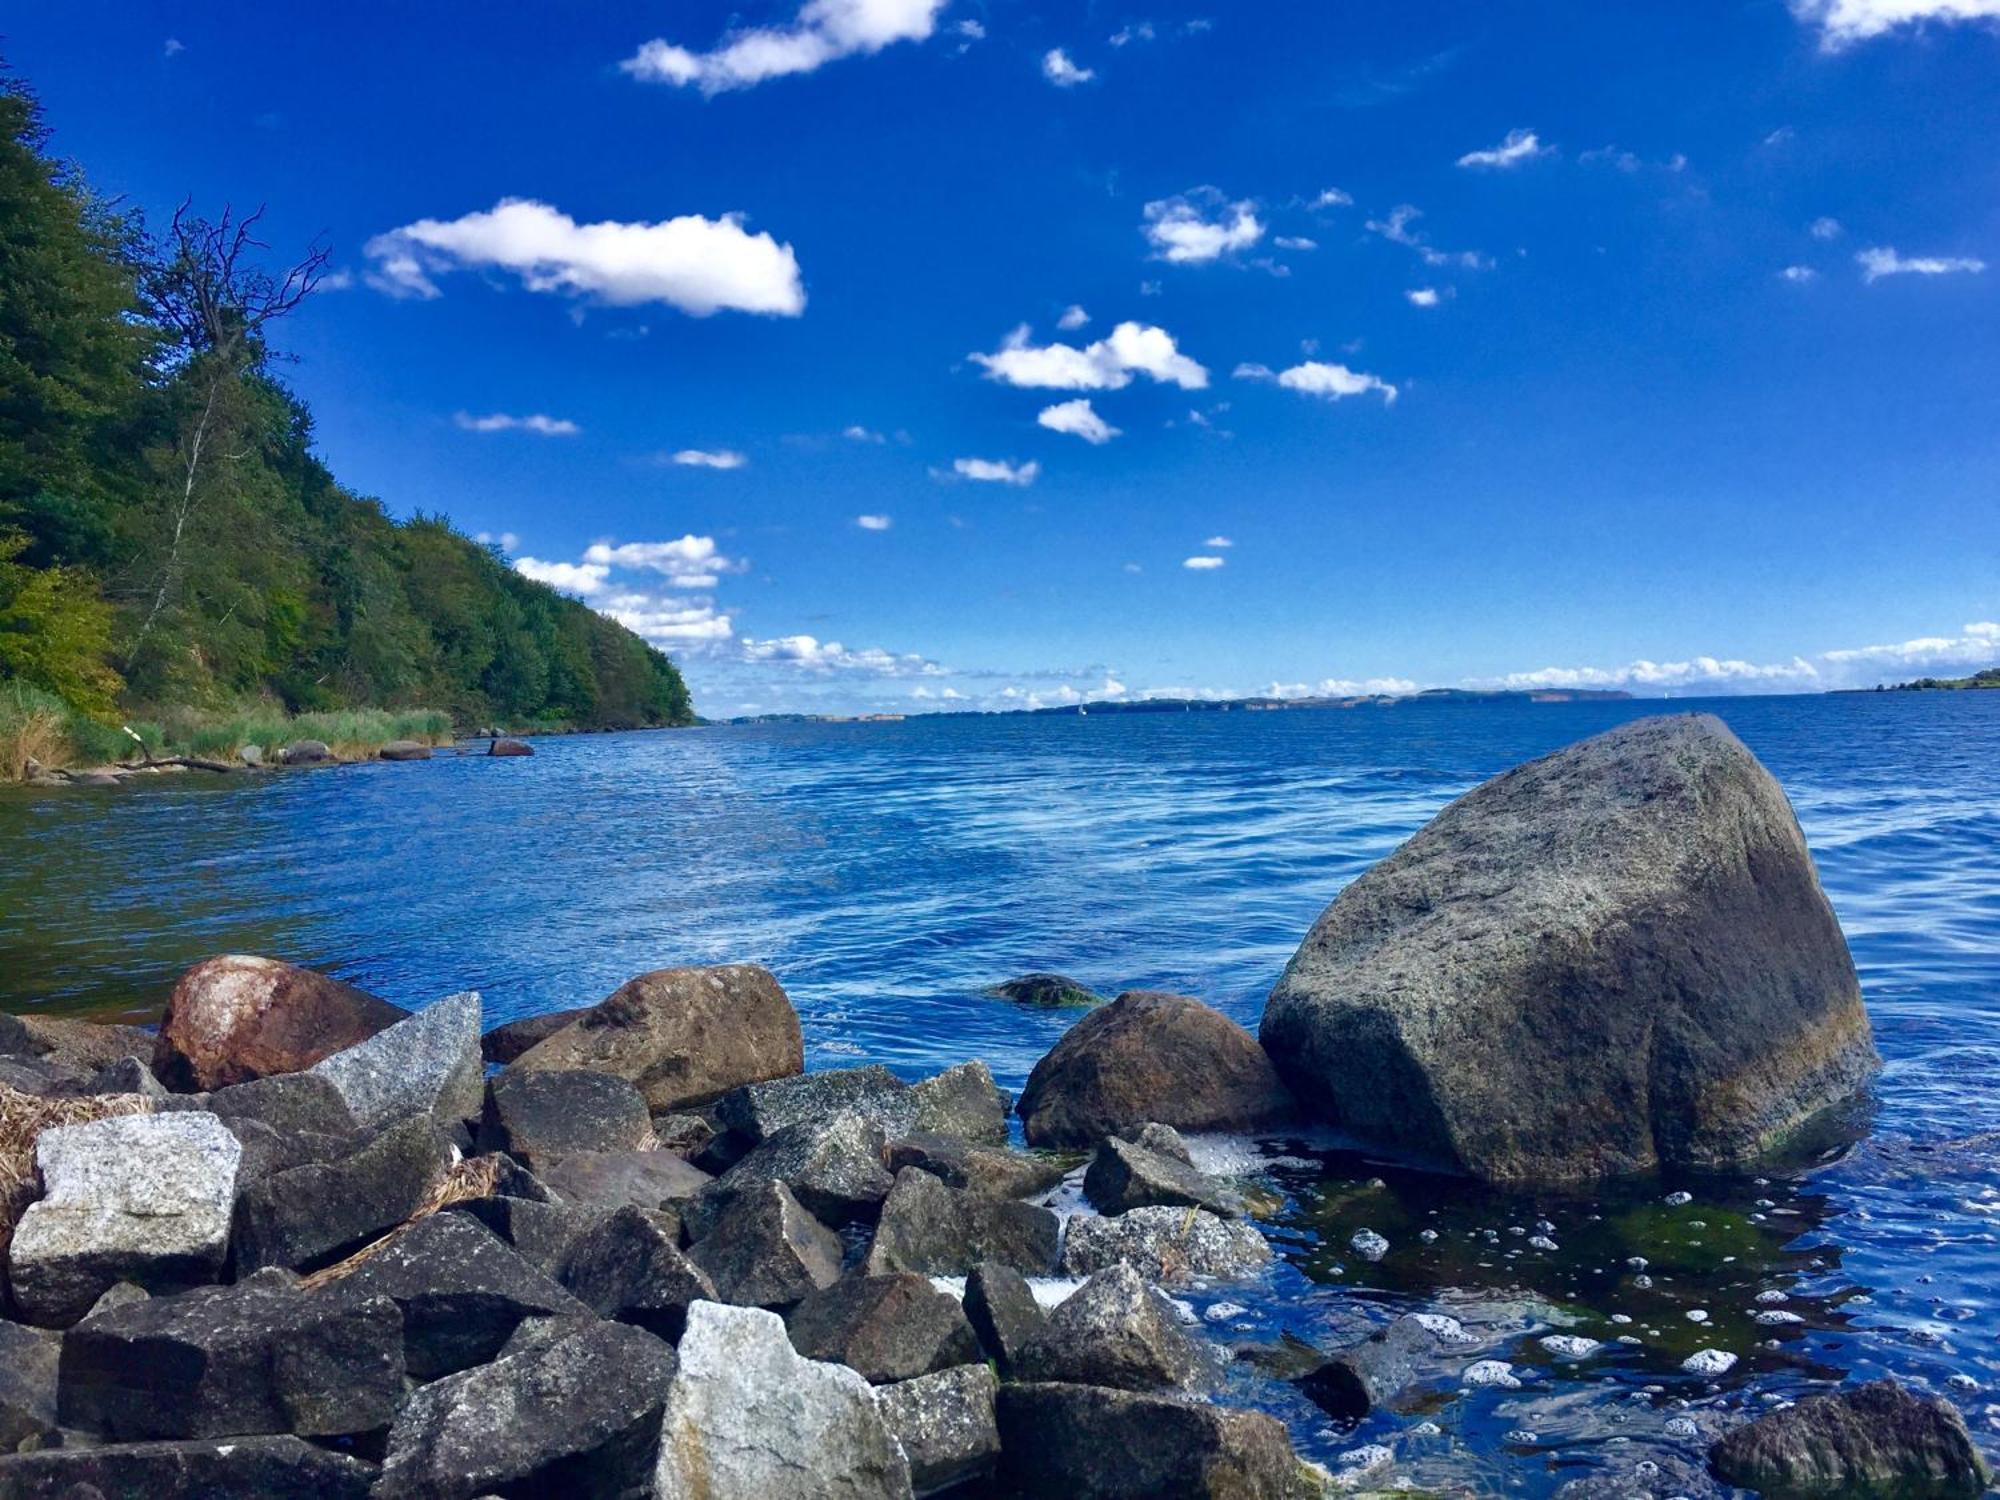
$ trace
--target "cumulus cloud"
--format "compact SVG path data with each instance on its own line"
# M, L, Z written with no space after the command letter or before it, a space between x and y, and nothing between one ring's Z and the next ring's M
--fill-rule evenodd
M1203 546L1210 549L1228 549L1234 546L1233 539L1224 535L1216 535L1208 538L1203 542Z
M672 587L684 589L703 589L715 587L721 575L746 572L749 562L724 556L713 537L688 534L676 539L658 542L594 543L585 551L584 560L589 565L647 571L664 576Z
M1354 201L1349 194L1337 188L1325 188L1311 200L1308 207L1318 210L1351 205Z
M1876 664L1904 667L1953 666L1981 666L2000 659L2000 622L1985 621L1965 623L1958 635L1920 637L1898 643L1839 649L1823 653L1823 660L1841 665Z
M885 514L863 514L855 517L855 525L864 530L874 532L885 532L892 527L892 518Z
M1185 558L1182 565L1186 569L1196 571L1211 571L1223 568L1227 559L1214 555L1196 555Z
M1861 267L1864 281L1871 284L1882 278L1897 275L1919 275L1930 276L1958 273L1982 273L1986 268L1985 262L1977 258L1962 256L1943 257L1927 256L1904 257L1894 247L1875 247L1860 251L1855 258Z
M1086 325L1090 320L1089 313L1081 306L1073 303L1057 318L1057 327L1063 331L1073 331Z
M1081 397L1069 401L1049 406L1039 413L1037 420L1042 427L1058 432L1078 436L1093 445L1102 445L1120 434L1122 430L1108 424L1094 409L1089 398Z
M1535 131L1517 128L1509 131L1501 144L1495 147L1467 152L1457 159L1457 165L1463 168L1509 169L1549 153L1554 149L1541 144Z
M1277 372L1262 364L1240 364L1234 371L1235 378L1271 381L1286 389L1332 401L1374 392L1380 393L1386 403L1393 403L1398 393L1397 387L1372 374L1352 370L1343 364L1309 360Z
M635 591L606 602L602 612L652 644L659 647L704 646L730 640L734 635L733 621L710 600L663 598Z
M364 248L373 265L370 283L393 295L433 298L440 294L436 278L457 270L496 270L512 274L530 291L560 294L618 307L661 302L697 317L728 310L792 317L803 312L805 296L795 252L765 232L749 233L740 214L715 219L690 214L657 222L602 221L583 225L546 203L510 197L487 209L452 220L422 219L372 238Z
M1793 264L1785 267L1778 273L1781 279L1794 283L1804 283L1817 279L1818 272L1812 268L1804 265Z
M1672 689L1699 686L1716 687L1731 685L1741 688L1762 686L1797 687L1817 685L1819 675L1811 661L1797 656L1786 662L1766 664L1703 655L1680 661L1657 662L1642 659L1617 667L1547 667L1469 681L1470 686L1519 690L1580 688Z
M1441 298L1437 289L1429 287L1409 289L1405 294L1406 298L1412 305L1422 308L1435 308L1440 304Z
M704 450L691 448L676 451L668 455L668 461L675 466L706 468L718 470L734 470L745 466L749 460L742 453L734 450Z
M1008 460L992 460L977 458L957 458L953 464L953 472L968 480L1026 486L1032 484L1040 472L1040 465L1034 461L1018 464Z
M454 416L455 425L464 430L480 433L490 433L519 430L543 436L574 436L581 432L580 426L572 420L553 418L539 413L523 416L500 414L477 416L461 411Z
M588 596L602 591L606 586L610 570L607 565L590 563L577 564L560 561L546 561L530 556L521 556L512 561L515 571L528 578L580 596Z
M504 552L511 554L518 549L519 541L518 535L510 531L495 534L487 531L481 531L475 535L475 540L483 545L497 545Z
M1094 70L1077 65L1061 47L1049 49L1042 58L1041 69L1045 79L1059 88L1069 88L1091 81L1096 77Z
M897 42L925 40L932 35L945 0L809 0L789 26L747 28L730 33L712 50L700 53L656 37L619 65L626 74L642 81L696 88L708 96L782 77L808 73L842 57L873 54ZM961 25L961 36L983 36L983 29L970 31Z
M1927 22L1945 23L2000 20L2000 0L1790 0L1791 13L1802 23L1819 26L1822 49L1830 52L1905 27Z
M837 641L822 641L806 633L761 640L746 637L742 642L742 654L747 661L779 663L818 673L857 672L880 677L942 676L948 671L940 664L916 654L895 654L879 648L850 649Z
M1311 251L1318 249L1318 242L1308 237L1298 236L1279 236L1274 238L1273 243L1277 248L1295 251Z
M1254 246L1266 231L1249 200L1230 203L1213 187L1204 187L1174 197L1150 202L1144 206L1142 232L1154 249L1154 258L1177 264L1205 264Z
M1411 680L1394 677L1360 679L1326 678L1314 683L1271 683L1263 696L1288 700L1322 697L1406 696L1419 691L1418 684Z
M1364 229L1391 242L1412 250L1424 264L1435 267L1454 265L1477 269L1488 264L1485 256L1477 251L1443 251L1431 245L1425 235L1411 227L1422 215L1421 211L1409 204L1395 206L1383 220L1364 220Z
M1201 364L1179 353L1175 340L1162 328L1129 321L1120 323L1108 337L1081 348L1064 344L1032 345L1030 329L1025 324L1012 331L997 353L969 355L992 378L1017 387L1074 390L1116 390L1128 385L1135 373L1185 389L1204 389L1209 374Z

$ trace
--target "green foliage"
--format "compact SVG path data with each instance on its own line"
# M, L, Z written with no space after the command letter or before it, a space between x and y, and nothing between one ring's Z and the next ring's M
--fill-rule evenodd
M121 731L78 712L58 696L19 680L0 681L0 779L21 780L31 759L48 769L75 764L98 764L116 760L132 748L131 742Z
M85 713L109 716L121 679L104 663L112 642L112 612L86 574L66 567L32 568L15 561L29 544L28 536L0 533L0 681L11 679L55 694Z
M1896 685L1893 690L1942 690L1951 691L2000 689L2000 667L1984 669L1966 677L1951 679L1927 677Z

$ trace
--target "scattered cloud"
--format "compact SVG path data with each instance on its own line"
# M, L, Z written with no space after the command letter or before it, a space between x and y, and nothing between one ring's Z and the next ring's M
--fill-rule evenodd
M1966 623L1957 636L1919 637L1899 643L1839 649L1823 653L1823 660L1840 665L1874 664L1908 668L1935 666L1980 666L2000 660L2000 622L1986 621Z
M1802 23L1819 26L1821 49L1830 52L1888 33L1893 29L1932 22L1944 23L2000 20L2000 0L1790 0L1791 13Z
M782 77L813 72L826 64L848 56L873 54L899 41L923 41L931 36L946 0L808 0L790 26L744 28L728 34L714 50L699 53L656 37L619 65L624 72L640 81L694 87L709 96ZM973 36L961 25L959 35Z
M855 423L843 429L842 436L851 441L877 445L886 443L886 437L881 433Z
M1579 154L1578 161L1586 165L1607 164L1624 173L1635 173L1643 163L1634 152L1614 146L1606 146L1583 151Z
M691 448L676 451L668 456L668 462L677 466L704 468L718 470L732 470L744 467L748 461L743 453L733 450L704 450Z
M739 214L713 219L691 214L658 222L601 221L582 225L545 202L508 197L492 208L450 220L422 219L372 238L364 248L373 265L370 283L394 296L439 297L438 276L457 270L497 270L513 274L530 291L561 294L613 306L665 303L697 317L729 310L797 317L806 305L796 254L767 233L748 233Z
M556 418L537 413L524 416L497 414L477 416L461 411L454 416L454 424L463 430L480 433L490 433L519 430L543 436L574 436L581 432L580 426L572 420Z
M987 32L985 26L978 20L971 17L958 21L952 29L955 34L969 41L977 41L985 39Z
M717 608L712 600L663 598L643 592L628 592L603 602L601 611L655 646L665 648L706 646L732 639L735 630L730 616Z
M1434 308L1440 305L1441 295L1437 289L1428 287L1407 290L1405 294L1407 300L1414 306L1421 308Z
M1277 248L1295 251L1311 251L1318 249L1318 242L1308 237L1300 236L1279 236L1274 238L1273 243Z
M1236 378L1271 381L1286 389L1332 401L1379 391L1386 404L1394 402L1398 393L1397 387L1372 374L1355 371L1342 364L1308 360L1277 373L1262 364L1240 364L1233 373Z
M594 543L584 553L585 564L655 573L664 576L671 587L682 589L715 588L721 575L746 572L749 562L724 555L712 537L689 534L663 542Z
M1348 193L1337 188L1329 187L1322 190L1307 206L1312 209L1318 210L1351 205L1354 200Z
M1061 47L1049 49L1042 59L1041 69L1045 79L1059 88L1068 88L1092 81L1096 75L1094 70L1077 65Z
M1829 216L1821 216L1813 221L1808 228L1808 233L1815 239L1823 241L1831 241L1840 237L1844 228L1838 220Z
M1382 220L1369 219L1364 222L1364 228L1386 240L1412 250L1425 265L1436 267L1452 265L1475 269L1486 267L1490 263L1482 253L1475 251L1449 252L1433 247L1424 235L1411 227L1423 213L1412 205L1404 204L1396 207Z
M1064 344L1032 345L1030 328L1024 324L1010 333L997 353L968 356L986 370L988 377L1016 387L1072 390L1116 390L1127 386L1135 373L1188 390L1206 388L1209 373L1202 365L1179 352L1174 338L1161 328L1129 321L1118 324L1109 336L1081 348Z
M176 38L170 37L164 42L163 55L170 58L184 51L186 46Z
M863 514L855 517L855 524L861 529L873 532L884 532L892 527L892 518L885 514Z
M756 662L775 662L814 672L859 672L878 677L933 677L947 674L947 668L918 654L895 654L879 648L849 649L837 641L822 641L807 633L762 640L746 638L741 642L744 660Z
M1456 165L1463 168L1510 169L1536 158L1551 154L1554 148L1543 145L1534 131L1518 128L1509 131L1500 146L1468 152L1457 159Z
M1081 305L1071 304L1057 319L1057 329L1064 331L1073 331L1086 325L1090 320L1090 316Z
M589 563L579 564L560 561L546 561L530 556L521 556L513 560L514 570L525 577L574 594L587 597L604 589L611 571L607 565Z
M953 464L953 472L960 477L974 481L1002 483L1024 487L1033 483L1040 471L1040 465L1034 461L1018 464L1008 460L991 460L976 458L957 458Z
M1407 696L1421 690L1415 681L1395 677L1379 677L1366 679L1324 678L1315 683L1271 683L1263 696L1289 700L1322 697Z
M1202 545L1210 550L1228 549L1234 546L1233 539L1223 535L1215 535L1206 539Z
M1196 555L1185 558L1182 565L1186 570L1199 571L1211 571L1223 568L1227 559L1214 555Z
M1980 273L1986 269L1985 262L1977 258L1961 256L1947 257L1923 256L1905 257L1892 247L1876 247L1861 250L1854 258L1862 268L1864 282L1871 283L1888 276L1915 274L1929 276L1957 273Z
M1093 408L1089 397L1081 397L1047 407L1040 412L1037 419L1039 425L1054 431L1074 435L1093 445L1101 445L1121 434L1121 429L1111 426Z
M1783 280L1793 283L1805 283L1817 279L1819 272L1808 266L1796 264L1784 267L1778 274Z
M517 550L519 543L518 535L510 531L496 534L481 530L474 539L482 545L498 545L503 552L511 554Z
M1107 39L1112 47L1122 47L1134 42L1150 42L1156 38L1156 29L1151 21L1142 20L1128 23Z
M1205 264L1255 245L1265 232L1265 226L1256 216L1252 201L1228 202L1214 187L1202 187L1174 197L1150 202L1144 206L1142 232L1154 250L1154 258L1176 264Z

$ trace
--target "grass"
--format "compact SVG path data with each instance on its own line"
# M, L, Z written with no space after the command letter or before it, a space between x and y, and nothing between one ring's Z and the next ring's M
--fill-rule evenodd
M0 1253L4 1251L23 1212L36 1195L35 1142L43 1130L55 1126L81 1124L115 1116L151 1112L152 1101L138 1094L84 1096L75 1098L42 1098L0 1083Z

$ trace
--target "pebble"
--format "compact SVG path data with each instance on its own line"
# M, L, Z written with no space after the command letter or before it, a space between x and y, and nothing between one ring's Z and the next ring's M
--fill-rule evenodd
M1691 1355L1682 1362L1681 1368L1688 1373L1707 1376L1724 1374L1734 1367L1738 1361L1737 1356L1729 1352L1713 1349L1703 1349Z
M1371 1229L1363 1228L1355 1233L1350 1240L1350 1245L1353 1250L1371 1263L1380 1261L1388 1252L1390 1244L1387 1239Z

